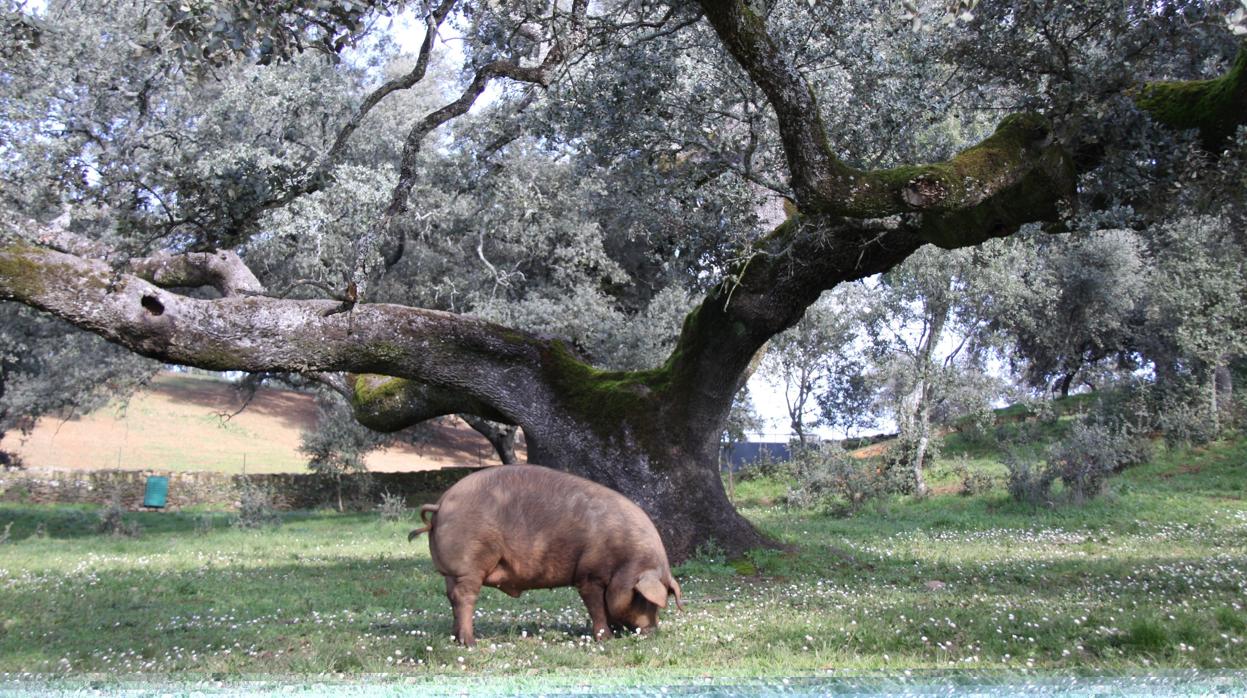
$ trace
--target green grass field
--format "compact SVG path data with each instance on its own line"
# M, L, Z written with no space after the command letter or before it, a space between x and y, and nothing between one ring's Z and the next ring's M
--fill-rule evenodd
M530 592L517 600L487 588L478 607L476 649L459 648L449 640L450 611L423 539L407 544L410 522L384 523L375 516L311 512L286 516L281 527L257 533L233 529L228 512L133 514L145 531L135 540L95 534L96 509L0 505L0 531L11 522L8 541L0 545L0 679L158 676L173 680L292 676L388 677L397 680L448 676L567 685L929 669L1145 671L1160 668L1247 668L1247 442L1235 439L1195 451L1167 453L1114 479L1110 494L1082 506L1035 508L1013 504L1000 488L975 498L944 493L919 501L899 497L843 520L775 506L784 484L760 479L737 484L736 496L747 516L793 551L760 550L733 562L709 552L677 569L688 610L665 613L659 635L596 643L587 638L588 617L573 589Z

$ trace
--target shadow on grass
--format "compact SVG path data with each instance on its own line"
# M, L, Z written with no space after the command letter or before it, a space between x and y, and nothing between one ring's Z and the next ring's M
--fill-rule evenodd
M58 539L109 538L99 532L100 514L106 508L100 505L45 505L0 503L0 536L10 522L9 541L19 541L37 535ZM205 529L218 531L231 528L237 519L237 512L216 510L206 511L162 511L124 512L123 520L137 522L142 528L139 540L183 536L200 533ZM379 520L376 513L360 512L340 513L331 510L279 512L281 524L314 523L355 525ZM414 518L410 521L413 528L417 525Z

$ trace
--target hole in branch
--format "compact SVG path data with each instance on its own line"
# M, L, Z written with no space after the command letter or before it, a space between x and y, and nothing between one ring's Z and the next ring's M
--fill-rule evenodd
M144 295L141 299L141 305L150 313L156 317L164 313L165 308L158 298L152 295Z

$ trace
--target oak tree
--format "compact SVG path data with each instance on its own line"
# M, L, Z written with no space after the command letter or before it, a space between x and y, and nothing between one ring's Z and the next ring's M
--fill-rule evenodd
M40 16L10 4L2 20L11 33L0 67L4 240L0 247L0 297L39 309L147 357L210 369L301 373L345 389L357 420L375 429L392 430L455 412L522 427L532 461L586 475L633 498L653 517L675 560L711 539L732 553L767 542L728 502L716 465L719 433L756 354L830 288L891 269L923 246L968 247L1036 223L1060 231L1088 211L1132 204L1148 192L1086 185L1115 181L1112 168L1143 164L1159 178L1165 157L1141 157L1153 132L1195 135L1164 140L1174 150L1202 149L1211 166L1247 114L1247 60L1219 2L978 2L971 13L944 4L617 0L605 3L449 0L409 6L424 34L408 68L375 80L380 28L405 3L360 0L116 2L54 3ZM591 317L666 317L694 292L699 298L678 328L637 337L633 354L616 359L587 322L540 328L541 304L574 321L558 290L576 290ZM437 250L448 242L478 259L466 300ZM756 212L767 196L794 201L796 212L770 231ZM440 68L456 85L409 100ZM72 224L52 224L68 206Z

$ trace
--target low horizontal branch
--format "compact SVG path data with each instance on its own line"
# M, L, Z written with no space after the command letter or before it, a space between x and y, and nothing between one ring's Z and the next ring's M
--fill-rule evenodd
M376 373L415 380L438 389L456 392L491 409L479 409L494 418L519 413L534 391L528 382L540 373L540 340L481 320L442 312L387 304L357 304L350 312L329 313L340 305L330 300L295 300L246 295L204 300L179 295L98 260L91 260L19 242L0 245L0 298L36 307L140 354L163 361L213 370Z
M351 390L349 397L355 419L369 428L383 432L393 432L437 417L458 414L472 415L499 422L510 422L507 417L491 406L463 392L441 389L413 380L370 374L349 377Z

